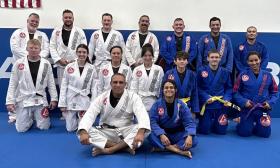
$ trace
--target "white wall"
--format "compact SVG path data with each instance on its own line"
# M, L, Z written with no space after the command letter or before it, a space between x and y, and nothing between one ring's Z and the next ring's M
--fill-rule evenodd
M280 28L280 12L279 8L280 4L280 0L194 0L101 0L42 0L42 8L37 10L31 9L22 9L18 10L10 9L0 9L0 28L11 28L25 26L27 15L32 12L37 12L41 17L40 28L52 28L61 24L61 14L64 9L70 9L74 11L76 24L83 28L92 29L98 29L101 25L101 17L102 13L107 12L112 13L114 18L114 28L124 30L137 29L137 22L140 15L145 14L149 15L151 19L151 30L172 30L171 25L175 17L181 17L184 19L187 26L187 30L198 31L209 31L208 26L209 18L216 15L222 19L222 31L244 31L248 26L253 25L257 26L259 31L264 32L279 32ZM175 2L173 4L169 2Z

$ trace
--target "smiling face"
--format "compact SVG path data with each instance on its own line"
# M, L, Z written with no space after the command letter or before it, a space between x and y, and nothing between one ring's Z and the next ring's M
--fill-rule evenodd
M144 55L143 54L143 59L144 65L148 65L152 64L153 59L153 55L152 55L151 51L146 51Z
M86 62L87 56L88 58L88 53L86 49L84 48L77 48L76 55L77 53L78 60L82 62Z
M252 26L247 29L246 38L249 40L255 40L257 36L257 29L254 27Z
M74 18L73 14L69 12L65 13L63 15L63 22L65 27L72 27L73 26Z
M260 68L260 66L261 60L257 54L253 54L249 56L247 62L250 68L255 72L259 72Z
M176 92L176 87L172 84L174 83L168 82L166 82L163 87L163 92L165 97L168 98L172 98L173 97L174 99Z
M211 30L211 33L215 34L219 34L221 26L221 24L219 20L214 20L216 21L211 21L209 26Z
M102 17L102 23L103 29L108 30L110 30L112 25L113 21L111 17L112 16L108 16L106 15Z
M219 53L210 53L208 57L207 58L208 61L210 66L213 67L217 67L218 66L221 59L221 57Z
M184 30L185 27L184 22L183 20L176 20L178 21L174 21L173 26L172 26L174 30L175 33L178 34L182 34Z
M149 24L150 26L150 21L148 17L146 16L142 16L139 20L139 22L138 23L140 32L144 33L148 32Z
M31 15L27 20L27 28L29 33L35 33L35 32L37 29L39 25L39 20L40 20L38 16L34 15Z
M114 48L111 50L111 54L112 62L116 62L121 63L122 56L122 52L120 48Z

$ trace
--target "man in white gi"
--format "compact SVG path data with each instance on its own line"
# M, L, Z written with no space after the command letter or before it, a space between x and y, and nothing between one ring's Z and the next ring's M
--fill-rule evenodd
M17 115L17 119L15 124L17 132L25 132L32 126L33 122L33 117L36 121L37 127L42 130L48 129L50 126L50 120L49 115L48 108L52 110L56 107L58 98L53 75L52 68L48 60L40 57L41 45L40 41L36 39L28 40L27 47L28 54L24 57L15 62L12 71L11 75L7 94L6 101L7 110L12 112L16 111ZM46 89L47 87L51 98L51 103L48 105L46 93Z
M111 82L111 77L116 73L121 73L125 75L126 77L127 85L129 86L130 81L132 74L130 67L122 63L121 64L121 60L123 52L121 47L119 46L113 46L110 51L110 54L112 58L111 62L110 62L107 64L102 66L100 69L98 77L99 77L97 91L98 95L99 95L105 91L106 91L111 89L110 80Z
M46 59L49 55L49 40L46 34L45 33L38 30L36 29L38 28L40 19L38 14L34 13L31 13L28 18L27 21L27 27L18 29L14 32L13 33L10 39L10 46L13 57L14 62L21 58L25 57L28 53L27 49L26 51L27 46L27 42L31 39L37 39L40 41L41 45L41 49L40 56Z
M100 67L105 64L109 63L111 61L110 50L113 46L121 46L124 52L122 59L122 63L126 63L125 54L125 43L122 35L120 32L113 29L112 28L113 19L112 15L108 13L104 13L102 16L102 23L103 27L99 30L96 30L91 36L89 44L89 57L92 62L93 62L99 72Z
M51 56L57 68L57 73L58 83L59 87L60 87L65 67L67 64L72 62L77 58L76 53L76 47L80 44L87 44L87 40L84 31L80 28L73 25L74 19L73 12L67 9L63 11L63 26L58 27L53 30L52 35L50 41L50 50Z
M131 154L135 154L135 149L141 146L144 140L144 137L146 137L150 131L150 126L149 117L144 105L141 100L141 99L136 93L129 91L125 89L126 86L125 77L123 74L117 73L112 76L111 83L112 89L103 93L94 100L80 122L77 133L80 140L81 144L87 145L92 144L94 147L92 151L92 155L95 156L101 154L111 154L117 151L121 150L125 150L131 153ZM100 126L92 127L97 115L100 115L100 120L99 122ZM137 124L134 124L134 114L138 122Z
M137 66L142 64L143 62L141 55L141 51L144 44L149 43L152 45L154 51L153 56L154 54L153 63L155 63L156 62L159 54L159 45L157 37L151 32L149 32L148 27L149 29L150 21L149 16L145 15L142 15L139 19L138 26L139 24L139 30L137 31L132 32L128 37L126 44L127 51L126 55L126 59L130 67L131 66L133 68Z

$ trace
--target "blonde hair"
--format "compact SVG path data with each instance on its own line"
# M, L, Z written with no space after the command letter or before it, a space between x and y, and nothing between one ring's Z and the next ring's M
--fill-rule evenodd
M27 46L32 45L30 44L38 46L41 48L41 42L37 39L32 39L27 42Z

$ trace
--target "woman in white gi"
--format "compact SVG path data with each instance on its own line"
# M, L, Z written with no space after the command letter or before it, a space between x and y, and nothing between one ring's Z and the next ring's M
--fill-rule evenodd
M96 91L95 84L97 76L96 70L94 66L90 64L88 54L88 48L86 44L81 44L77 46L76 52L78 59L71 63L66 66L62 80L62 83L60 93L59 103L58 105L63 113L66 120L66 127L67 131L71 132L76 130L78 126L78 120L82 118L85 112L88 108L90 104L92 98L96 97Z
M36 39L32 39L27 42L27 47L28 55L16 61L13 66L8 89L6 100L6 105L9 112L17 112L17 117L15 125L18 132L26 132L32 125L34 119L38 128L42 130L48 129L50 126L50 119L49 117L48 106L50 110L55 108L57 104L57 93L54 80L51 64L45 59L40 57L41 45L40 41ZM51 98L50 106L48 104L46 93L46 89L47 87Z
M143 64L137 67L133 70L131 85L130 86L130 90L134 91L136 93L140 96L145 106L147 111L149 112L151 107L158 97L159 97L161 85L164 74L164 73L161 67L157 65L153 64L153 60L154 54L152 45L148 43L143 46L141 55L143 60Z
M122 63L122 57L123 51L121 46L113 46L110 50L110 54L112 59L110 63L103 65L100 69L98 77L99 77L98 91L98 95L99 95L105 91L111 89L110 82L113 75L113 74L120 73L125 75L126 77L126 82L128 83L128 87L129 85L132 73L130 67Z

